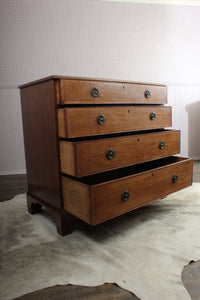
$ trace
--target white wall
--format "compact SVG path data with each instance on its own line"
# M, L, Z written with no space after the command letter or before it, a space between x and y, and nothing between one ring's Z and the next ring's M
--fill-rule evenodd
M198 137L198 131L200 127L199 113L200 109L200 61L199 57L200 49L200 7L139 4L88 0L0 0L0 130L0 174L25 173L25 165L23 139L18 85L50 75L61 75L119 79L168 84L168 102L173 108L173 127L182 130L181 147L181 155L200 158L200 143Z

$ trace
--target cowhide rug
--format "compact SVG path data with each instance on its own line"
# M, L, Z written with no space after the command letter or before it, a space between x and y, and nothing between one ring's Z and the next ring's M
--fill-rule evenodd
M95 227L91 227L80 222L72 234L62 237L58 235L54 224L46 212L32 216L27 213L25 195L18 195L14 199L0 203L0 245L1 253L0 258L1 262L0 271L0 299L5 300L15 298L39 289L59 284L72 284L90 286L96 286L107 282L116 283L123 288L132 292L139 298L143 300L185 300L190 298L181 281L181 272L183 268L189 261L200 259L200 184L194 182L193 186L173 194L164 199L156 201L142 208Z

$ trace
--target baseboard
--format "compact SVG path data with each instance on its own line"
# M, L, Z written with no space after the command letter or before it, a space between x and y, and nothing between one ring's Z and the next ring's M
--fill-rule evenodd
M192 156L189 158L192 158L194 160L200 160L200 156Z
M26 174L26 172L27 174L26 169L21 169L23 170L19 170L5 171L0 171L0 176L5 175L15 175Z

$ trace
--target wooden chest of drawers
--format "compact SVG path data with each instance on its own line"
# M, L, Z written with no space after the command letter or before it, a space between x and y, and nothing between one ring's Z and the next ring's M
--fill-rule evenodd
M53 76L20 86L28 184L27 202L29 213L37 213L43 205L53 214L58 232L62 235L70 233L73 229L73 216L77 217L91 225L95 225L137 208L192 184L192 170L193 164L191 159L173 156L180 152L180 131L165 129L172 126L172 116L171 107L164 106L167 102L167 95L166 86L140 83L58 76Z

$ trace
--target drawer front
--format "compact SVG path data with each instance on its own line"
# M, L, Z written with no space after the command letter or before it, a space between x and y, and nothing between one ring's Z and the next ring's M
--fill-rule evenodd
M95 186L93 189L93 199L94 203L93 210L93 224L97 224L111 218L142 206L155 200L164 197L169 194L186 187L192 184L192 166L193 164L191 159L186 159L174 164L141 173L136 175Z
M59 136L65 138L69 138L85 136L89 136L103 134L125 132L160 128L169 127L171 126L171 107L163 106L115 106L113 107L74 107L62 108L58 109L58 118Z
M61 79L59 88L60 92L60 97L58 97L58 104L97 104L128 103L151 104L163 104L167 103L167 93L166 86L162 85L140 84L135 83L103 81L81 80L67 80Z
M75 143L64 141L60 141L61 172L77 177L84 176L117 168L151 160L176 154L180 152L180 131L178 131L165 131L142 134L131 135L120 137L83 141Z

